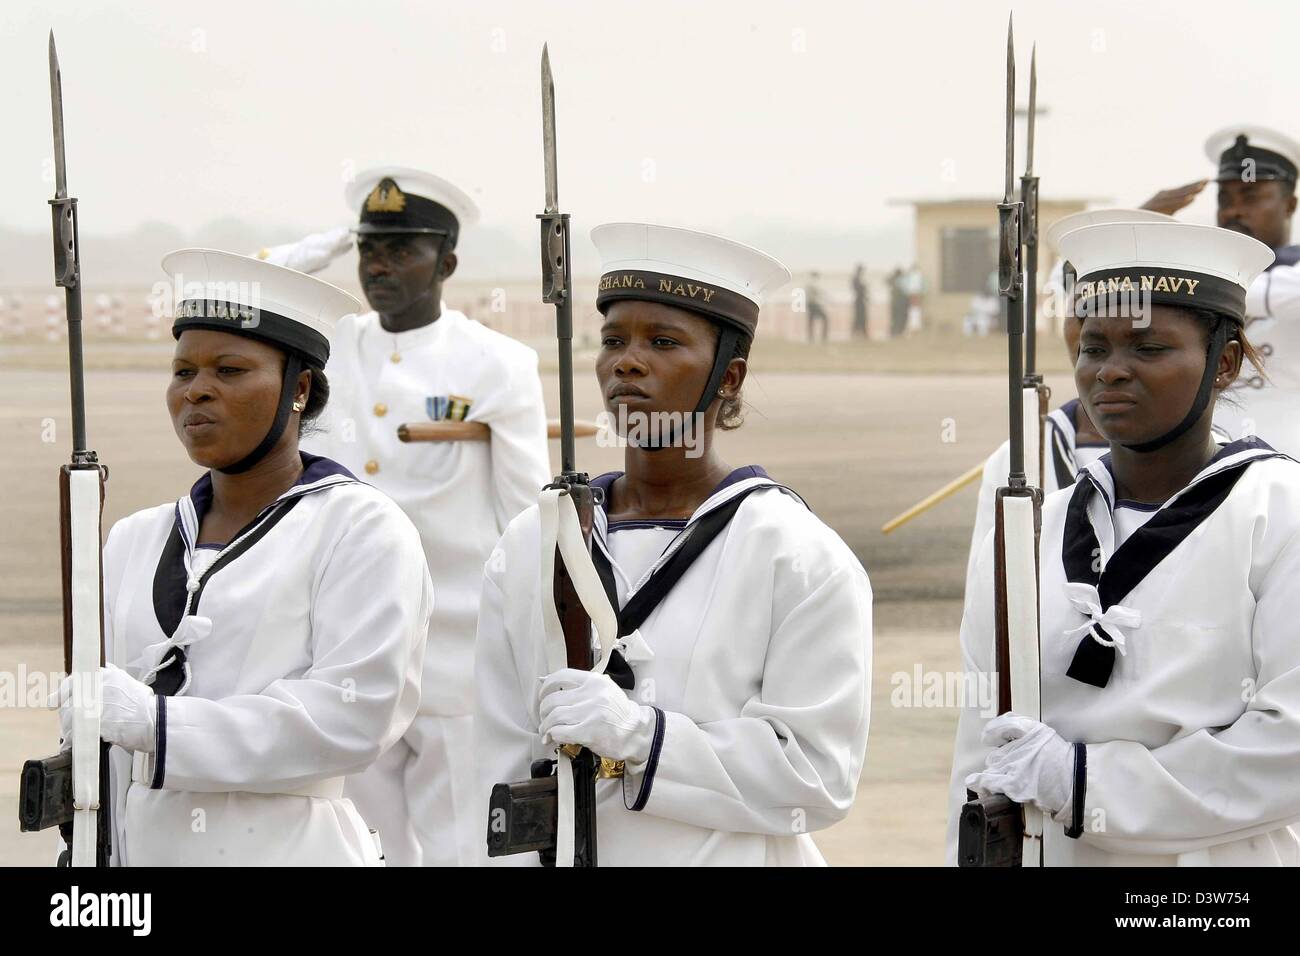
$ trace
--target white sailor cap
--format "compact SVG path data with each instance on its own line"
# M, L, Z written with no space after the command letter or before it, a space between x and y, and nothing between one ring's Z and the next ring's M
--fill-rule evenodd
M1121 222L1087 226L1067 232L1060 240L1060 255L1074 266L1077 276L1073 294L1077 316L1081 304L1098 302L1108 296L1143 295L1152 303L1211 311L1244 322L1246 291L1257 276L1273 262L1274 254L1265 244L1242 234L1218 227L1176 222Z
M781 262L755 248L714 235L682 228L642 223L618 222L596 226L590 236L600 255L603 269L597 296L597 309L603 314L614 301L634 299L656 302L690 310L734 327L753 337L763 296L788 282L791 274Z
M460 227L477 222L479 213L475 203L464 191L446 180L427 172L398 166L382 166L358 173L345 189L345 199L350 209L359 215L358 234L446 234L454 247Z
M1295 184L1300 163L1300 145L1293 139L1272 129L1255 125L1235 125L1219 130L1207 139L1205 149L1207 157L1218 166L1217 182L1283 180Z
M1117 222L1141 222L1150 221L1175 222L1174 218L1165 214L1138 208L1105 208L1079 212L1065 216L1055 221L1047 230L1045 236L1047 245L1059 255L1061 238L1070 231L1086 226Z
M185 329L202 328L248 336L298 354L307 364L323 369L329 356L329 336L340 318L360 311L360 303L353 296L318 278L255 258L212 249L192 248L171 251L162 259L162 267L172 280L175 298L173 334L177 340Z

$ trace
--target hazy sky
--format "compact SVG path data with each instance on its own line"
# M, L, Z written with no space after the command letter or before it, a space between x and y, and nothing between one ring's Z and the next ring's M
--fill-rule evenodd
M910 213L887 202L900 197L990 195L1001 187L1001 122L1006 2L906 2L480 2L86 2L6 0L0 6L0 77L5 135L0 156L0 227L47 229L51 146L46 65L46 31L55 28L62 62L71 186L82 201L83 229L110 234L155 219L187 227L223 217L323 228L349 220L340 194L347 172L384 161L421 166L452 178L477 197L486 224L532 244L542 197L538 60L543 38L549 42L557 84L561 202L582 229L615 217L654 220L744 235L760 226L869 232L904 227ZM1032 40L1039 49L1039 158L1043 195L1105 197L1128 205L1209 171L1201 146L1208 132L1235 120L1275 125L1299 137L1300 4L1289 2L1062 2L1021 3L1015 23L1025 90ZM1209 222L1213 197L1204 195L1187 218Z

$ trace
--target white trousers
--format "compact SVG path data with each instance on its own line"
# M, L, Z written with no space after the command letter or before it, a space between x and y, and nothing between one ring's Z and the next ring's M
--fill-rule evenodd
M404 736L363 773L347 779L345 792L368 825L378 830L387 866L476 866L487 831L487 806L475 806L476 774L473 757L472 716L418 715Z

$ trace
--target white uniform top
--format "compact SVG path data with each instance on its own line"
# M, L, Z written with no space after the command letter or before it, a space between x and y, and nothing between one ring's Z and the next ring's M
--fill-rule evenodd
M1258 276L1248 291L1245 303L1248 317L1247 337L1263 354L1268 383L1247 364L1238 380L1216 412L1215 420L1234 438L1258 434L1279 450L1292 455L1300 455L1300 376L1300 266L1278 265Z
M327 459L304 456L304 476L219 554L194 547L203 514L211 501L211 479L206 475L179 502L142 510L116 523L104 548L105 658L138 677L171 654L170 642L186 648L191 680L177 695L159 698L156 752L150 756L113 748L114 862L119 865L331 865L376 863L377 851L352 803L342 798L343 776L363 770L406 729L415 714L432 592L415 528L392 502Z
M374 312L341 320L332 338L329 370L331 397L320 423L321 432L304 439L303 446L337 461L394 499L418 528L437 597L430 623L430 652L425 659L421 714L468 715L472 709L473 644L483 563L510 520L536 500L541 487L550 481L545 412L534 350L445 307L439 319L427 326L402 333L386 332ZM482 422L491 427L491 441L401 443L396 434L399 424L454 418Z
M849 548L796 497L783 491L758 468L739 469L696 510L692 522L753 487L728 524L704 550L638 630L625 639L624 656L635 677L634 700L657 707L662 744L638 773L597 783L599 856L600 865L798 865L824 862L809 833L843 819L851 806L864 759L870 710L871 592L867 575ZM492 783L527 780L531 761L547 756L538 734L537 679L547 673L540 600L550 598L551 582L539 582L540 517L535 507L514 520L486 565L478 637L475 728L484 806ZM633 585L630 572L611 556L618 601L625 605ZM609 555L607 520L603 508L596 508L593 545ZM505 858L518 864L537 864L536 853Z
M1050 865L1169 865L1300 864L1300 839L1287 825L1300 817L1300 643L1294 635L1300 599L1300 463L1272 452L1263 442L1237 442L1229 445L1117 550L1109 457L1090 466L1074 488L1049 495L1043 509L1040 560L1042 679L1042 719L1067 741L1087 743L1081 838L1064 836L1073 808L1068 806L1046 825L1045 854ZM1104 688L1077 681L1066 674L1083 635L1073 631L1091 619L1067 598L1066 545L1076 570L1096 548L1104 575L1113 563L1119 604L1140 614L1140 624L1123 628L1125 645ZM987 676L992 670L994 635L992 536L981 549L978 586L969 591L960 635L966 670ZM965 797L964 778L983 767L988 751L979 741L988 714L970 700L960 714L950 792L948 861L956 860L956 817ZM1218 507L1179 500L1204 482L1236 469L1240 475ZM1154 560L1160 539L1173 548L1143 577L1131 572L1133 559ZM1073 499L1087 492L1086 514L1078 504L1067 526Z

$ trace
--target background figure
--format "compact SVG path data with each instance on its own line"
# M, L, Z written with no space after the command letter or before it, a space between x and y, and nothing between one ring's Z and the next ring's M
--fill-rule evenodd
M918 265L913 264L902 278L900 284L906 297L906 331L912 333L920 331L922 318L921 313L921 297L924 287L924 281Z
M903 273L901 268L895 268L888 278L890 294L890 328L889 332L891 339L900 336L905 328L907 317L907 302L906 295L903 285Z
M806 292L807 296L806 304L808 319L808 341L811 343L815 341L814 334L814 327L816 323L821 322L821 342L826 343L828 334L828 316L822 301L821 291L817 284L819 273L812 271Z
M854 270L851 284L853 295L853 321L851 331L852 337L866 339L868 335L868 314L870 294L866 279L865 268L860 262Z
M482 564L511 519L530 504L549 477L544 404L536 352L444 305L441 293L459 265L456 249L462 227L478 219L474 201L458 187L430 173L390 166L360 172L347 187L347 203L357 217L358 279L372 311L343 319L333 331L332 403L312 444L395 501L419 531L435 594L418 712L405 733L364 773L349 778L346 791L368 824L379 829L389 865L472 865L484 837L485 809L474 800L472 669ZM428 421L476 421L490 426L489 441L405 444L397 436L399 423Z
M972 297L968 313L963 320L963 333L967 336L985 337L995 328L1005 324L1005 318L1000 318L999 277L997 270L993 270L990 275L983 290Z

